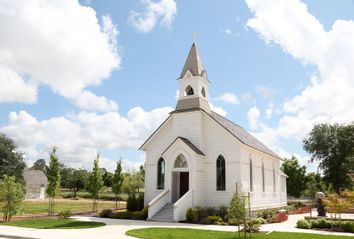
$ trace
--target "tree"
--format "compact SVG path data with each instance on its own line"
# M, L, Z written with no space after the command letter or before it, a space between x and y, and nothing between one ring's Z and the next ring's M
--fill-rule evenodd
M63 166L65 167L60 167L61 183L61 187L64 188L68 189L72 189L73 185L74 177L74 173L75 169L73 168L67 167Z
M48 184L46 190L46 192L49 198L49 215L53 215L54 214L55 200L60 191L61 176L60 175L60 166L58 158L56 155L56 147L53 147L52 151L50 155L50 161L49 166L47 170L47 174Z
M97 212L97 203L100 192L101 194L104 190L104 182L103 182L101 169L99 167L99 154L97 154L97 158L94 161L94 166L92 171L90 175L89 176L87 187L88 191L92 197L93 201L93 212Z
M105 188L106 187L112 187L113 181L113 174L110 172L107 171L103 173L103 179Z
M289 195L299 198L305 190L306 188L306 167L304 166L300 166L298 160L294 157L290 158L292 159L285 159L283 163L281 168L282 170L288 177L286 181L287 187L287 191Z
M30 169L35 170L39 170L45 173L46 175L47 167L45 160L46 159L38 159L33 165Z
M116 169L113 176L112 185L112 191L115 195L116 203L116 209L120 208L118 206L119 194L121 193L123 180L122 169L122 163L120 159L117 163Z
M134 173L126 174L124 177L123 181L122 188L124 192L130 195L134 195L140 191L140 189L144 187L144 179L141 174L140 172L132 172Z
M241 193L235 192L229 205L228 214L229 219L234 220L238 226L239 238L240 236L240 224L241 220L245 218L246 210L246 203L245 198Z
M16 182L16 178L14 176L10 177L11 176L5 176L3 180L0 181L0 200L3 204L2 210L3 214L3 221L5 222L10 221L12 216L16 214L19 210L24 197L24 188L21 184Z
M326 186L324 183L323 178L319 173L311 172L306 175L306 189L305 191L307 196L308 196L313 199L315 198L316 191L317 192L322 192L326 191Z
M330 124L316 124L310 132L308 137L303 141L305 150L311 154L311 161L318 161L320 169L322 169L325 182L329 183L332 185L336 192L338 192L343 188L350 188L352 184L348 174L354 167L354 161L353 157L349 157L354 153L354 123L348 125Z
M4 179L5 175L10 176L15 176L17 181L20 182L24 182L23 177L23 171L26 166L25 160L22 153L17 152L16 147L12 139L9 138L3 134L0 134L0 179Z
M80 170L75 170L73 174L73 178L71 186L71 188L74 192L74 198L76 198L76 196L77 192L85 188L86 186L86 182L87 182L89 177L89 173L84 169L78 169Z

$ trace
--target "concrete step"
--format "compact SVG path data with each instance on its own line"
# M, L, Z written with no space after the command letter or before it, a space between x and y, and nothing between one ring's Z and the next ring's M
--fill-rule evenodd
M150 220L156 221L160 221L173 222L173 204L166 204L159 212L155 214L153 218Z

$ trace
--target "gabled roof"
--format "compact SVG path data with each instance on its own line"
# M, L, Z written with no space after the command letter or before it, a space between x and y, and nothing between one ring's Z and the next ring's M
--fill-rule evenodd
M24 178L27 185L46 185L47 183L47 178L45 174L42 171L38 170L25 170L24 173Z
M163 155L176 141L180 139L183 142L197 154L204 156L206 155L197 147L190 141L187 139L183 137L177 137L164 151L161 155Z
M198 76L196 75L202 76L203 72L205 71L196 45L197 44L193 43L190 50L186 61L182 71L180 75L180 78L183 78L188 69L190 71L193 76Z
M207 114L218 123L234 136L243 143L253 148L275 157L279 159L281 159L281 157L279 156L266 146L260 141L255 137L249 133L244 129L240 126L227 119L220 115L214 112L209 113L205 112Z

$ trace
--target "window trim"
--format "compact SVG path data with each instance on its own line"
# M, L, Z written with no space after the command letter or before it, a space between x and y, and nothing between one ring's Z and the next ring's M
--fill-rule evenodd
M217 157L216 162L216 191L226 191L226 161L224 157L221 154Z

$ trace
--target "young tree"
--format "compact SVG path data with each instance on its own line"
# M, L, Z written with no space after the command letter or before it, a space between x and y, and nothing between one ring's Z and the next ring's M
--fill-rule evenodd
M246 212L246 202L244 196L243 197L242 193L234 193L234 194L231 201L229 206L228 213L229 219L235 220L235 221L239 228L238 232L240 237L240 221L244 219Z
M304 166L300 166L300 165L298 161L295 157L290 158L292 159L285 159L282 165L282 170L288 177L286 181L287 187L287 191L289 195L299 198L305 190L306 188L306 167Z
M12 216L16 214L19 210L24 196L24 187L19 183L17 183L15 177L5 176L3 180L0 181L0 200L3 204L2 208L3 216L3 221L5 222L10 221Z
M93 201L93 212L97 212L97 205L99 194L103 192L104 190L104 182L103 182L101 169L99 167L99 154L97 154L97 158L94 161L94 166L92 171L90 175L89 176L87 187L88 191L92 197Z
M308 137L304 141L304 149L311 154L311 161L319 161L319 167L323 170L324 180L332 185L338 194L341 188L350 188L352 184L348 174L354 167L354 162L351 156L354 151L354 124L345 125L333 124L316 124L313 128Z
M118 206L119 194L121 193L123 180L122 169L122 165L121 158L117 163L116 169L113 176L112 188L112 192L115 194L116 202L116 209L120 208Z
M15 144L12 139L11 139L0 133L0 179L4 179L5 175L10 176L15 176L18 182L24 182L23 179L23 171L26 166L25 160L24 159L22 153L17 152Z
M60 192L61 177L60 172L60 167L58 157L56 156L56 152L57 148L55 147L54 146L50 155L50 161L49 166L47 170L48 186L47 184L46 192L49 198L49 210L48 208L49 215L54 215L55 199Z

